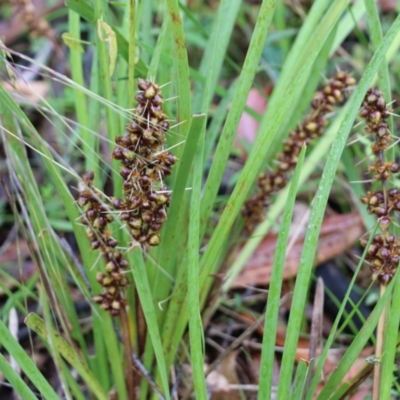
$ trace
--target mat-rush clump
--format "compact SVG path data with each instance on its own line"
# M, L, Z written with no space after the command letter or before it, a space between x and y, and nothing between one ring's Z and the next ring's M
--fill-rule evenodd
M367 124L366 131L374 136L374 142L371 149L376 157L375 163L369 167L369 171L372 175L373 181L380 182L379 189L374 191L368 191L366 195L361 198L362 203L366 204L369 212L376 215L379 224L380 232L373 237L365 259L369 261L373 280L378 279L381 284L387 285L393 277L397 269L400 255L400 242L398 238L388 231L392 222L394 214L400 210L400 190L388 187L388 182L390 182L392 175L400 171L400 166L397 162L385 161L385 153L392 140L386 120L390 115L391 110L387 106L381 92L376 89L369 89L364 99L362 107L359 113L361 117L365 119ZM367 246L368 238L362 238L361 243L364 247Z
M245 227L248 233L253 232L257 225L264 220L266 209L271 204L271 195L276 193L284 187L287 183L291 173L295 167L303 144L309 144L310 141L322 135L328 122L326 115L333 111L333 106L345 100L347 89L355 84L355 79L345 72L341 71L328 81L323 89L315 94L311 104L312 110L297 128L290 133L289 138L284 141L282 152L276 156L277 165L277 169L260 174L257 180L257 186L256 193L247 200L242 210L242 214L245 220Z
M172 166L176 163L177 159L174 155L164 149L166 139L165 135L169 128L167 117L162 108L163 100L161 92L157 84L139 79L138 85L139 92L135 99L139 102L133 112L134 118L127 126L127 131L125 135L116 137L116 146L112 154L113 158L121 161L120 175L123 179L123 190L124 198L105 198L93 185L94 174L90 170L83 175L84 186L80 192L78 203L81 207L85 207L85 213L82 217L82 222L88 226L87 234L91 242L91 248L100 250L106 262L106 272L98 274L97 280L103 287L102 293L93 299L104 309L110 311L111 315L118 315L120 309L126 305L123 293L128 283L123 273L129 265L121 252L116 250L117 240L112 237L107 225L113 221L111 211L115 213L122 222L128 226L134 242L138 242L144 250L151 246L157 246L160 242L159 233L163 224L167 218L167 210L170 200L170 193L163 181L165 177L171 174Z

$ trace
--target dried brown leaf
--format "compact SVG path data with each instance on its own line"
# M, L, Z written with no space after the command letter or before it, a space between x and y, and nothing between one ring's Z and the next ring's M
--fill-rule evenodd
M362 220L358 213L349 213L347 214L330 216L325 218L321 230L315 262L316 266L346 251L364 232ZM234 282L232 286L234 288L242 287L246 285L268 285L270 281L272 271L272 267L277 238L277 234L268 234L263 240ZM284 279L288 279L296 276L304 242L305 234L302 232L292 247L287 255L284 270Z

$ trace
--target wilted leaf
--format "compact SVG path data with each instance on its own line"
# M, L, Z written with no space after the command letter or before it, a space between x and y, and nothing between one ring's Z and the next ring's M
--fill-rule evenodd
M240 382L236 372L236 368L238 351L234 351L224 358L221 363L218 370L221 381L225 382L225 385L222 390L214 390L210 400L240 400L241 397L237 391L230 390L229 384L240 384Z

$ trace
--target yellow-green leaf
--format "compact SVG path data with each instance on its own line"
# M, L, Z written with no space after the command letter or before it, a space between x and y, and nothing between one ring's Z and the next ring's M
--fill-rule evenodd
M53 332L54 338L54 344L62 356L73 366L95 396L98 400L107 400L107 396L104 392L99 383L84 361L76 351L62 338L58 332ZM25 324L34 331L44 340L48 341L49 334L46 327L45 323L38 315L31 313L25 318Z
M82 53L84 52L84 50L81 44L79 39L77 38L72 34L68 32L66 32L62 34L62 39L66 46L68 46L70 49L78 51Z
M109 55L109 61L110 77L112 76L114 71L117 57L117 42L116 35L112 28L105 22L101 18L98 21L98 34L100 39L107 44Z

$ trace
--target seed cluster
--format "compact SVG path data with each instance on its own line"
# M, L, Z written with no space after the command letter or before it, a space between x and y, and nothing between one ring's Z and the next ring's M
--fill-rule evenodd
M265 210L271 204L270 196L284 187L287 183L291 173L296 166L301 149L304 143L308 145L310 141L322 135L325 127L328 123L326 115L333 111L333 106L344 100L347 88L355 84L355 79L346 73L341 71L331 78L322 90L316 93L311 103L312 111L295 130L291 131L289 137L283 143L283 148L281 153L277 157L277 169L260 174L257 181L257 192L246 201L242 213L245 220L245 227L248 233L252 232L260 222L264 221Z
M38 15L33 4L31 0L10 0L10 4L12 4L17 12L21 17L22 21L27 25L31 35L34 36L43 36L54 42L56 41L56 35L54 31L46 20Z
M151 82L139 79L138 86L140 90L136 98L139 103L136 107L134 120L127 125L127 131L125 135L116 137L117 146L112 153L113 158L121 161L120 175L124 179L123 184L124 199L114 199L113 204L114 209L121 211L120 218L129 226L132 237L143 246L157 246L160 242L159 232L167 216L166 209L169 205L170 199L170 193L162 181L166 176L170 175L172 166L176 163L177 159L174 155L163 148L166 140L165 135L169 128L166 115L162 109L163 99L158 85Z
M381 183L381 189L374 191L368 191L366 195L361 198L361 202L367 205L368 212L377 216L380 230L380 232L373 237L366 256L366 260L369 261L373 280L377 279L384 285L388 284L396 272L400 257L400 242L398 238L389 232L389 228L392 222L393 214L400 211L400 191L395 188L390 188L386 186L392 175L400 171L400 166L397 162L385 161L385 153L392 140L386 120L390 115L391 110L387 106L381 92L377 89L371 89L368 90L363 102L359 115L366 120L366 131L374 136L374 143L372 146L372 150L376 157L376 162L368 168L373 180ZM362 238L361 243L365 248L368 242L368 238Z
M116 249L118 241L112 237L107 225L113 221L113 218L104 202L101 202L92 183L94 178L94 174L91 170L82 175L85 186L80 191L78 202L80 206L85 208L85 212L81 219L82 223L87 225L87 236L89 237L91 249L98 249L104 257L106 264L106 272L97 274L97 280L103 287L102 293L94 297L94 301L99 304L105 310L109 311L112 316L118 316L121 308L126 306L126 301L124 297L124 290L129 283L125 276L125 271L128 267L128 263L124 258L122 253Z
M165 135L169 128L168 118L162 109L163 99L159 87L154 83L140 79L138 82L139 92L136 97L138 103L134 111L134 118L127 126L127 131L125 135L116 137L116 145L112 154L113 158L121 161L120 175L123 179L123 199L115 197L100 201L101 194L93 185L94 173L90 170L83 175L84 187L80 191L78 203L81 207L85 207L85 213L82 217L82 222L88 226L87 234L91 242L91 249L99 249L106 261L106 272L98 274L97 280L103 287L102 293L94 298L95 302L99 303L103 309L108 310L112 316L118 315L121 308L127 304L123 293L128 283L123 273L128 267L128 263L124 258L122 253L115 249L118 243L116 239L112 237L107 225L113 221L112 211L127 225L135 242L139 242L145 250L149 246L157 246L160 242L159 232L167 217L166 210L170 201L170 194L167 186L163 183L163 179L171 174L172 166L176 163L177 159L174 155L164 149Z

